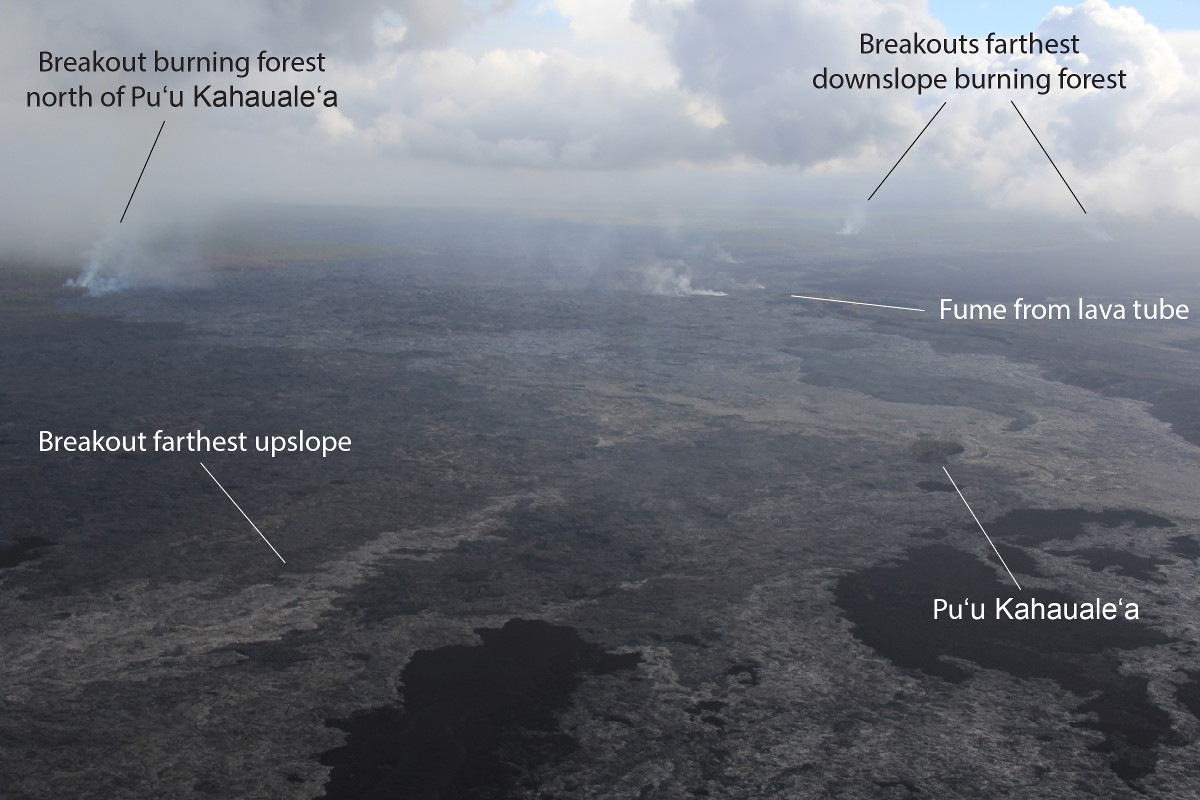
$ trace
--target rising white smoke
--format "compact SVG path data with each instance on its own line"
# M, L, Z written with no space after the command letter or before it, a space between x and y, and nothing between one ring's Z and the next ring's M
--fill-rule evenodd
M644 268L643 279L646 290L655 295L676 297L691 296L726 296L726 292L693 287L691 275L681 259L670 263L657 262Z
M1109 242L1113 241L1113 237L1103 225L1092 215L1082 222L1081 227L1085 234L1090 238L1096 241L1105 242Z
M842 228L837 231L837 235L850 236L857 235L866 227L868 223L865 204L859 204L849 213L844 222Z
M67 286L86 288L88 296L97 296L128 288L136 284L136 275L145 272L143 251L131 229L119 228L107 234L87 252L83 268L78 278L67 281Z
M66 285L86 289L88 296L97 296L137 287L177 287L194 284L199 275L197 251L194 235L171 234L149 237L134 227L124 225L107 233L85 254L83 266L79 277L67 281Z
M714 245L714 253L712 257L714 261L725 264L736 265L741 263L725 248L720 245Z

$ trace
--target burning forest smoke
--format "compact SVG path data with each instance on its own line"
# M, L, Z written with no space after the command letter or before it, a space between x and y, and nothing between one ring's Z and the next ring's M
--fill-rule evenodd
M78 277L67 281L66 285L86 289L88 296L98 296L137 287L177 287L193 283L187 276L195 273L199 264L194 243L186 236L176 235L145 238L135 229L125 226L107 233L86 253L83 267Z
M678 297L689 296L726 296L726 292L693 287L691 273L685 269L678 271L669 265L661 263L657 263L646 267L643 273L644 284L647 290L654 295ZM683 261L676 261L676 266L683 267Z

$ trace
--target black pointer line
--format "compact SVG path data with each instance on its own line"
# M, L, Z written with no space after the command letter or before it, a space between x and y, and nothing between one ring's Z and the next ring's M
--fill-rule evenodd
M1079 199L1071 188L1059 169L1044 147L1023 115L1016 106L1014 102L1010 100L1014 108L1047 158L1083 212L1087 214L1086 210L1083 206Z
M133 197L136 192L149 161L165 124L165 119L160 128L140 173L129 199L123 212L119 224L124 222L123 221Z
M890 176L895 169L916 143L947 103L944 101L937 111L901 156L896 163L883 178L880 183L868 198L868 202L870 201Z

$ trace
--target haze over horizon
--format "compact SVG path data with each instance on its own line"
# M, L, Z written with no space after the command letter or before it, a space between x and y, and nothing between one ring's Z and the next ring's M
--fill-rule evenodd
M441 2L410 0L277 4L218 2L180 12L140 0L117 3L11 4L0 49L6 86L0 130L11 190L5 193L6 251L76 254L113 229L159 123L167 122L126 223L177 226L237 203L279 203L601 210L651 208L666 217L697 207L780 206L899 220L918 214L1037 215L1078 226L1084 217L1009 103L1015 99L1097 226L1115 218L1191 220L1200 214L1200 89L1200 36L1194 18L1162 2L1115 7L1101 0L1031 11L1028 3L1000 18L986 3L973 12L978 23L1054 37L1080 36L1081 56L957 56L859 55L861 33L885 37L957 35L973 18L961 6L944 25L941 3L679 0ZM94 91L128 83L186 88L197 82L248 88L331 87L339 93L337 109L26 109L25 92L86 85ZM814 90L811 76L822 68L848 72L900 70L953 73L955 66L976 71L1128 71L1129 89L1078 91L842 91ZM119 75L38 73L39 52L59 55L161 53L184 55L326 54L328 73L290 76L209 74ZM864 199L943 101L948 105L869 206Z

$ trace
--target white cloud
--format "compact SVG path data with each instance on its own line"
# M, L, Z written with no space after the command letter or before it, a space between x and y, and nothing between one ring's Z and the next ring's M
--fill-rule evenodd
M1200 93L1196 88L1197 60L1185 61L1173 43L1131 8L1113 9L1101 0L1090 0L1076 8L1055 8L1035 31L1042 37L1079 36L1082 55L1039 58L1036 68L1055 72L1052 91L1044 97L1026 94L1015 98L1038 136L1087 209L1125 214L1200 213L1200 190L1195 177L1200 151ZM952 101L975 120L969 135L958 135L943 156L948 164L965 166L978 190L1001 206L1072 212L1075 204L1002 94L976 94ZM1127 89L1058 90L1058 69L1063 66L1079 72L1127 73Z
M834 3L821 0L762 0L752 3L717 0L688 3L644 1L639 7L644 19L662 34L680 71L682 88L713 99L727 122L725 133L736 153L768 163L810 166L833 160L852 159L878 142L919 130L923 115L904 93L821 91L813 88L812 77L822 66L837 71L877 70L886 65L913 63L914 58L860 56L857 51L860 32L914 32L942 36L945 30L926 13L924 2L880 2L861 0Z
M359 124L363 138L393 154L466 163L537 168L633 168L655 163L710 159L720 152L708 132L719 122L718 111L693 94L635 79L594 60L568 51L494 50L477 57L452 49L398 55L399 64L389 70L394 77L374 88L386 104L376 118Z
M589 172L614 195L672 185L672 177L708 170L713 182L772 171L801 187L848 185L865 198L943 99L949 104L887 187L887 199L906 201L939 187L973 191L982 203L1076 214L1069 196L1007 101L1014 98L1089 210L1126 214L1200 213L1200 33L1162 34L1133 11L1096 0L1051 10L1037 32L1045 36L1079 35L1086 55L1029 57L863 56L858 53L859 34L943 36L946 31L918 0L552 0L556 13L520 15L507 0L216 1L187 9L140 0L104 4L65 0L13 9L1 34L0 137L7 161L4 211L10 230L45 237L49 218L66 217L83 226L122 204L162 113L27 110L23 102L25 88L74 85L80 76L38 74L37 51L211 53L328 53L330 71L314 81L339 90L336 112L167 112L167 130L141 191L185 198L389 200L427 187L441 174L448 189L472 198L479 186L521 175L549 195L570 196ZM819 91L811 85L815 70L953 70L955 63L976 71L1071 69L1129 73L1129 90L1062 93L962 91L916 98L909 92ZM519 46L513 26L559 14L568 22ZM504 36L488 46L488 26L504 21ZM421 183L397 179L416 169ZM464 34L474 43L470 49L455 46Z
M1020 103L1039 137L1088 206L1117 213L1200 212L1196 155L1200 145L1200 104L1197 38L1184 35L1164 36L1131 8L1113 8L1101 0L1052 9L1036 32L1043 37L1079 37L1083 56L947 56L859 55L859 33L901 37L913 32L936 37L946 33L921 2L794 0L663 2L642 0L642 16L663 35L680 70L682 86L710 99L726 123L719 129L737 155L770 164L798 166L811 171L885 172L944 99L948 107L909 157L908 169L940 170L944 179L972 185L985 203L1017 208L1074 212L1075 205L1008 101ZM811 75L825 65L832 71L953 71L956 65L973 72L1053 72L1053 90L1044 96L1034 91L947 91L921 101L904 92L823 91L812 88ZM1059 66L1078 71L1114 73L1126 70L1128 89L1061 92L1056 86ZM892 185L889 193L904 193L901 185Z

